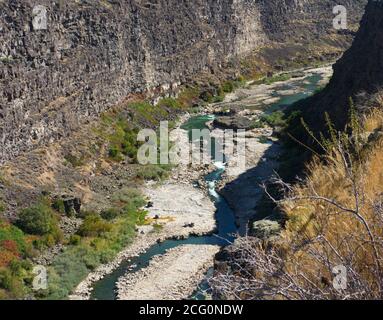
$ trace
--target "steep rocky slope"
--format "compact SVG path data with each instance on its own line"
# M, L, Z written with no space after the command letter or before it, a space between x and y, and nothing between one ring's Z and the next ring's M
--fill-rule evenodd
M313 129L323 129L318 118L324 119L324 112L328 112L335 123L340 129L348 122L349 99L352 98L356 107L361 111L365 108L370 107L369 102L370 98L382 88L383 82L383 76L382 72L383 66L383 4L379 1L370 1L366 9L366 12L362 20L360 29L352 46L334 66L334 75L329 85L320 93L314 97L304 102L304 107L308 107L305 117Z
M294 56L297 46L305 47L314 41L322 42L323 46L342 48L350 41L350 34L335 32L332 27L332 8L337 4L345 4L349 9L352 24L358 23L365 0L320 1L286 0L228 0L168 1L162 0L100 1L40 1L47 9L47 30L36 30L32 9L35 2L30 0L0 1L0 49L0 160L9 159L23 151L32 149L37 145L70 135L72 131L117 103L139 94L157 95L167 91L176 91L180 84L187 83L197 74L203 72L215 72L225 66L232 65L236 58L248 55L254 50L271 44L292 42L295 48L282 52L284 56ZM270 50L267 55L272 56Z

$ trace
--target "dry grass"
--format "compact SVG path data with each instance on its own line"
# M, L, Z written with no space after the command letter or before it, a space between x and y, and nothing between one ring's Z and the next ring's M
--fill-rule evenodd
M363 144L355 137L345 142L340 139L323 159L315 159L308 167L310 173L306 179L297 185L291 186L280 180L276 180L286 193L285 199L278 203L287 218L286 226L279 240L270 245L253 239L240 239L240 245L235 246L236 256L233 271L218 275L213 281L213 287L226 297L238 299L383 299L383 188L383 135L379 134L383 124L383 111L373 110L363 120L363 134L366 138ZM339 279L333 269L340 266L346 269L346 286L341 288L334 285L334 280Z

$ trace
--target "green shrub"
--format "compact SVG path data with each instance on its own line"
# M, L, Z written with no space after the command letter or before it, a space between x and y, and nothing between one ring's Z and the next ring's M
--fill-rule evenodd
M290 80L292 76L291 74L285 73L286 74L276 75L271 77L267 77L260 81L259 83L264 84L270 85L276 82L280 82Z
M163 230L164 226L161 224L154 224L153 227L154 228L153 231L156 232L161 232Z
M260 128L264 128L265 127L265 123L261 120L257 120L255 121L254 121L252 125L252 129Z
M284 112L280 111L277 111L267 115L263 115L260 120L266 123L270 126L275 127L282 127L286 126L287 122L286 121Z
M78 231L78 235L85 237L98 237L111 230L111 224L102 219L99 215L95 214L86 217L83 223L80 227Z
M4 290L5 295L5 299L18 299L23 298L26 292L26 287L25 287L23 282L23 278L15 274L13 274L12 270L4 268L0 268L0 288Z
M96 215L97 213L93 211L81 210L79 214L78 215L79 218L84 219L88 216L92 215Z
M232 81L229 81L225 82L222 86L222 90L226 93L230 93L234 90L234 86Z
M214 103L219 103L224 101L224 96L222 95L217 95L219 96L215 96L212 101Z
M6 205L2 202L4 201L0 200L0 214L4 212L5 212L6 208Z
M184 109L192 107L198 103L199 98L200 94L200 90L199 87L188 87L183 90L179 95L177 99L180 105L180 107Z
M113 133L108 136L108 138L110 145L108 155L111 159L117 161L121 161L124 159L123 155L131 158L136 161L137 151L141 144L137 139L138 129L134 128L132 130L131 126L126 119L120 117L113 125Z
M159 108L146 101L137 101L139 102L130 103L128 107L132 110L134 110L135 118L136 119L138 123L147 122L151 123L152 125L156 125L158 124L160 119L162 118L163 119L167 117L168 113L168 111L163 108Z
M40 297L52 300L65 299L73 290L87 275L91 271L102 263L106 263L112 259L119 252L131 242L135 235L135 228L137 220L137 213L133 212L132 214L120 216L113 224L110 231L106 232L101 238L94 238L91 242L84 241L77 245L69 247L63 253L56 257L49 269L49 289L44 296Z
M263 144L265 144L269 142L269 140L266 136L262 136L258 138L258 141Z
M118 206L123 207L123 213L126 214L134 214L147 203L143 197L141 192L137 189L129 188L123 188L123 189L118 192L119 193L114 194L112 199L116 204Z
M137 225L141 225L139 226L145 225L147 214L148 216L148 211L143 210L139 210L138 212L137 210Z
M58 241L58 240L55 235L51 234L46 234L48 235L43 236L42 240L44 244L48 247L53 247ZM60 242L62 240L61 236L60 238Z
M120 154L120 148L119 150L118 146L111 146L108 153L109 157L115 160L119 160L121 159Z
M23 231L11 224L0 220L0 267L8 264L12 259L22 257L27 257L31 255L32 249L31 245L27 241Z
M115 208L112 208L101 212L101 217L106 220L113 220L117 218L120 214L120 212L119 210Z
M78 235L71 235L69 240L69 244L75 246L79 245L81 242L81 237Z
M53 209L62 214L63 214L67 213L65 212L65 208L64 201L61 199L57 199L53 201L52 206Z
M208 91L205 91L201 93L200 98L204 101L208 103L211 103L213 100L213 95L212 93Z
M237 82L242 83L243 83L247 80L243 77L245 76L239 75L237 79Z
M223 91L222 87L218 87L220 88L217 88L216 96L224 97L225 96L225 92Z
M74 167L79 167L84 165L84 160L83 158L79 158L72 154L68 154L64 156L64 159Z
M19 215L19 220L17 221L17 225L20 229L29 234L42 236L50 234L54 236L59 236L58 220L56 216L50 207L45 203L41 202L21 211Z
M13 62L14 60L15 59L11 56L1 56L0 58L0 62L5 63L3 64L8 64Z
M0 242L5 241L14 241L17 245L18 249L20 252L25 253L27 248L27 244L26 242L24 233L21 230L14 226L8 223L2 222L0 219Z
M137 177L146 180L161 181L168 178L169 177L169 173L171 170L171 166L167 165L147 165L145 166L141 166L139 170L138 169Z
M163 107L161 108L167 107L176 110L181 109L182 107L180 103L177 99L171 98L163 98L158 102L157 107Z

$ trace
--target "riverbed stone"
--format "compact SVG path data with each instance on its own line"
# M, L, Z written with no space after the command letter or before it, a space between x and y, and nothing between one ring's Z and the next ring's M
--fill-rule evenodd
M213 123L215 127L223 129L229 129L238 130L240 129L247 130L251 129L253 124L252 123L247 117L241 116L222 116L216 118Z

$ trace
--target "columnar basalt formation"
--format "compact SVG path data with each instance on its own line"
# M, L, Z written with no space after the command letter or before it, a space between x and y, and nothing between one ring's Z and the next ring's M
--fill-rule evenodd
M46 8L46 29L44 25L44 12L33 9L37 1L27 0L0 1L0 160L5 160L39 145L65 137L81 125L91 120L118 103L134 95L159 93L174 90L181 84L186 83L197 74L204 71L211 72L270 43L291 41L304 44L310 39L318 39L334 32L332 25L332 7L337 4L344 4L350 8L352 22L358 22L365 0L319 1L295 0L138 0L60 0L54 1L42 0L38 3Z

